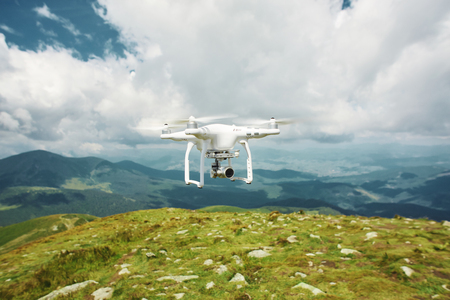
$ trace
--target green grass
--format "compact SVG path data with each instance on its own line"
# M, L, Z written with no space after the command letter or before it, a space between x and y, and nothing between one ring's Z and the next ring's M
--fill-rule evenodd
M424 220L368 218L350 216L266 213L241 211L233 212L208 212L168 208L164 209L138 211L102 218L45 238L4 254L0 255L0 299L37 299L57 289L80 281L93 280L98 282L70 295L69 299L85 299L99 287L112 287L114 291L113 299L173 299L174 294L185 293L183 299L414 299L428 299L438 294L440 299L450 298L450 293L441 286L450 286L450 254L447 244L450 231L440 223ZM198 278L179 283L172 281L157 281L161 277L171 275L197 275ZM326 294L314 296L310 291L300 288L292 289L302 281L321 290ZM248 284L238 289L237 284L228 282L237 273L243 274ZM266 249L271 255L264 258L251 258L247 254L255 249ZM402 270L403 265L415 270L411 277L407 277ZM341 252L341 248L355 249L359 253L346 255ZM220 265L225 265L228 270L220 275L214 271ZM379 236L366 241L366 233L375 231ZM119 275L123 264L128 264L129 274ZM287 238L294 234L299 242L290 243ZM243 265L236 264L235 255L241 258ZM206 289L208 282L214 282L214 288ZM208 259L214 260L210 266L203 263ZM295 276L296 272L304 273L308 277ZM155 253L154 257L146 257L149 252Z
M38 218L4 227L0 227L0 254L7 252L38 239L44 237L48 236L91 221L98 217L88 215L78 214L71 214L69 215L54 215Z

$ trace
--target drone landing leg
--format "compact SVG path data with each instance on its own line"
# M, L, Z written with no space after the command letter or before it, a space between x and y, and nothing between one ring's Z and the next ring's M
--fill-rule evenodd
M192 149L195 145L193 142L188 142L185 158L185 182L188 186L189 185L192 183L197 185L198 187L200 183L200 182L192 180L190 180L189 161L189 155Z
M252 163L251 154L249 146L247 141L246 140L242 140L238 142L241 144L242 144L245 149L247 153L247 178L237 177L235 177L231 178L232 181L239 180L245 181L247 184L251 184L252 180L253 182Z
M208 146L209 146L209 140L202 140L202 148L200 162L200 183L197 184L198 188L202 188L204 185L204 163Z

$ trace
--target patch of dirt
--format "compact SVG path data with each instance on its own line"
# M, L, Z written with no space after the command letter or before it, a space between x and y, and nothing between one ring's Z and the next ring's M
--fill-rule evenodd
M450 280L450 274L446 273L442 273L442 272L436 270L432 270L433 274L438 277L444 279Z

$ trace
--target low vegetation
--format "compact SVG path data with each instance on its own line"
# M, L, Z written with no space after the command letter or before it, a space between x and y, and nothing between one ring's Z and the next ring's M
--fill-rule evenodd
M345 299L429 299L434 298L445 299L450 297L450 256L448 242L450 233L448 223L436 222L425 219L406 219L399 216L392 219L297 213L284 215L278 212L265 213L253 212L212 212L166 208L154 210L144 210L106 217L36 241L4 254L0 255L0 299L36 299L69 285L94 280L89 284L63 298L68 299L93 299L92 293L101 288L111 288L113 299ZM264 254L266 257L251 257L254 253Z
M55 234L89 222L97 218L94 216L82 214L60 214L58 215L54 215L38 218L4 227L0 227L0 254L10 251L35 240Z

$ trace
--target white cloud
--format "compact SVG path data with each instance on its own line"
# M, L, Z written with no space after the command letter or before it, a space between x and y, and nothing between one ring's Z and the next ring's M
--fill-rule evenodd
M6 112L2 112L4 111L0 112L0 126L4 127L9 130L12 131L16 131L19 127L19 122L12 117L11 115Z
M4 24L0 24L0 29L1 29L11 34L17 35L21 36L21 34L12 28Z
M56 14L52 13L45 3L44 3L42 7L37 7L34 9L35 11L39 16L47 18L55 21L59 23L66 29L74 35L76 36L81 35L81 32L75 27L73 23L71 23L68 19L61 17L57 16ZM86 36L90 39L93 38L89 35ZM43 29L40 25L40 29L42 30ZM39 22L38 25L39 27ZM50 33L52 32L47 32Z
M393 139L404 140L434 138L449 141L450 89L450 1L437 0L430 4L419 0L411 1L372 0L354 1L351 8L341 11L342 0L272 1L213 1L205 0L183 1L139 1L100 0L97 13L120 32L120 39L128 48L124 59L108 53L113 41L105 45L106 59L94 57L87 61L76 60L70 50L59 47L44 47L37 52L19 50L0 39L0 101L5 113L18 122L23 135L34 141L45 141L54 148L79 149L84 143L99 144L107 151L107 145L122 146L151 141L130 129L140 123L176 117L200 116L233 113L245 118L302 117L305 122L284 129L277 141L309 138L321 142L343 142L354 138ZM35 9L40 16L59 22L77 36L79 32L45 6ZM31 118L27 123L16 113L19 108L26 110ZM15 123L5 119L9 125L12 129Z
M418 136L446 136L450 134L446 119L435 115L448 115L448 75L450 71L448 41L450 13L450 2L438 1L432 5L419 1L397 2L387 1L354 1L352 9L340 10L341 1L326 0L297 2L287 1L204 1L126 2L115 0L100 0L101 5L107 8L99 14L120 30L124 43L135 46L137 53L144 53L149 40L160 47L162 55L156 61L159 65L170 65L170 77L196 109L198 116L218 112L233 112L247 117L299 116L309 121L298 125L294 132L304 137L325 141L349 140L353 136L382 135L387 132L400 134L406 132ZM155 61L144 61L146 75L155 67Z

